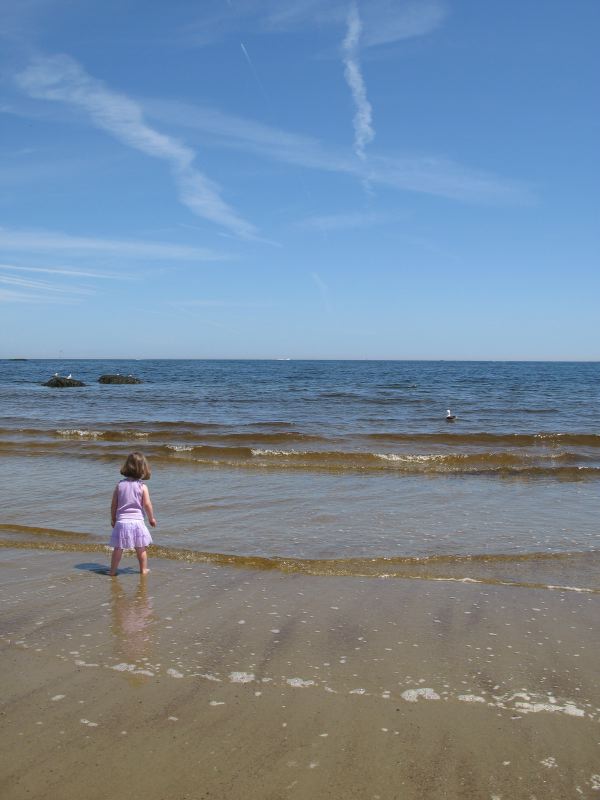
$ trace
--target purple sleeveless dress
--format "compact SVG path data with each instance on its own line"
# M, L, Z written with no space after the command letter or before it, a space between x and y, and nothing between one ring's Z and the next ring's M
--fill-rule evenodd
M117 486L117 504L116 523L112 531L110 546L118 548L129 549L146 546L152 543L152 539L144 521L142 498L143 483L139 480L122 479Z

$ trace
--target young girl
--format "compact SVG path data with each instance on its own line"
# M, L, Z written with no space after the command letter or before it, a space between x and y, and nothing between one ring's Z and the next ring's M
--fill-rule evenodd
M153 542L151 536L144 522L144 511L150 525L155 528L156 524L148 489L141 481L151 478L151 471L145 457L140 452L134 452L129 455L120 471L124 478L117 485L113 493L111 507L111 523L113 527L110 544L114 548L109 575L115 576L123 553L123 549L135 548L140 568L140 573L144 575L148 573L146 547Z

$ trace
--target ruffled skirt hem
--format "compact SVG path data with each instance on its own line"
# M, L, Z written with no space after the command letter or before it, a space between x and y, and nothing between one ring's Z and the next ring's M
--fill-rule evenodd
M130 549L149 546L153 542L152 538L144 522L140 520L133 520L131 521L117 521L112 531L110 546L123 549Z

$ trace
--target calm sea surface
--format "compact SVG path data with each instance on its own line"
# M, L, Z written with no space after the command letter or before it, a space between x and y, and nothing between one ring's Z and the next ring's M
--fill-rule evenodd
M124 457L135 448L145 452L154 470L149 484L159 524L153 539L167 557L227 559L241 565L317 573L469 579L600 589L597 554L600 512L600 363L264 361L30 361L0 361L0 474L3 496L0 536L4 543L46 548L98 550L109 538L109 502ZM88 384L84 388L52 389L40 385L55 373L70 374ZM138 385L100 385L96 380L104 373L134 374L144 382ZM444 420L448 407L458 417L452 424Z

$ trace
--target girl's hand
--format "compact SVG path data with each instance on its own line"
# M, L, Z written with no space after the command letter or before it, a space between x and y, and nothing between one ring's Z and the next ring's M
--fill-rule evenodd
M147 486L143 484L142 493L142 502L145 514L151 527L156 527L156 520L154 516L152 504L150 500L149 492Z

